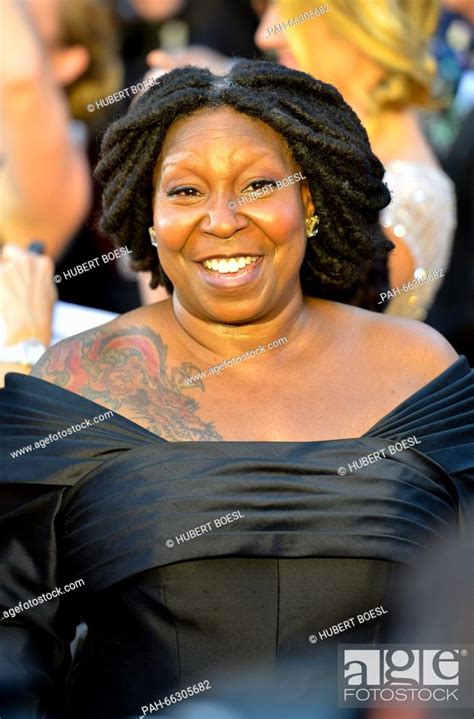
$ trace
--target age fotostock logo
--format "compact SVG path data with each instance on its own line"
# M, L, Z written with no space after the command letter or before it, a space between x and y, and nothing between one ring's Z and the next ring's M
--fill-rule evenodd
M469 677L472 672L472 647L468 645L395 645L391 644L376 648L371 645L339 645L338 686L338 707L353 708L363 706L384 707L404 704L446 707L446 706L468 708L473 706L473 691Z

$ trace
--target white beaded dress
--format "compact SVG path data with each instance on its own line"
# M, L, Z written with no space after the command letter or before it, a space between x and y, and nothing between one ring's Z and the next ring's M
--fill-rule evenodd
M391 300L386 313L420 320L424 320L441 286L449 263L456 220L455 197L453 182L441 169L424 164L407 161L394 160L387 164L384 180L392 194L392 201L381 213L382 227L390 230L406 244L413 256L416 265L415 276L419 284L412 290L403 291L402 286ZM430 273L440 273L439 277L430 281L428 277Z

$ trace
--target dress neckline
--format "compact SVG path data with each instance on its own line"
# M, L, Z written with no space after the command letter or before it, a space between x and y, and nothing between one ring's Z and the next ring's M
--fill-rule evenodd
M302 444L306 445L336 442L358 441L372 434L377 428L410 404L415 402L435 384L440 382L447 375L455 371L463 369L467 372L471 370L465 355L460 355L452 364L393 408L362 434L357 437L348 437L325 440L313 440L298 442L287 442L291 444ZM198 444L209 443L222 445L240 443L248 440L197 441L193 440L179 441L170 441L147 429L119 412L112 410L115 417L120 421L130 425L156 440L157 439L168 444ZM110 408L76 393L47 381L30 375L25 375L18 373L10 373L6 375L6 384L9 377L21 378L21 380L29 380L43 383L49 386L53 391L70 395L74 398L78 397L83 401L107 412ZM250 440L249 443L262 445L276 443L268 440ZM285 441L278 441L282 445Z

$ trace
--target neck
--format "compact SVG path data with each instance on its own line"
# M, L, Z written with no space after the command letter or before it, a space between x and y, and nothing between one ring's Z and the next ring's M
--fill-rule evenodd
M378 113L371 108L370 99L383 77L383 73L378 65L364 53L351 46L350 59L352 63L352 71L350 77L351 82L347 82L347 75L342 76L336 85L346 101L356 113L364 126L371 138L371 127L377 123Z
M300 352L308 340L307 328L310 322L314 326L314 316L309 309L310 300L305 300L300 292L296 295L284 306L274 310L266 316L239 324L228 324L204 317L195 316L181 304L175 292L169 307L172 313L172 319L180 336L190 351L197 357L208 359L212 355L225 359L286 336L291 354Z

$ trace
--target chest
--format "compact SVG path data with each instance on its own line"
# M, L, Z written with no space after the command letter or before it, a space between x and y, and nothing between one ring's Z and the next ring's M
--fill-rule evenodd
M306 373L292 376L288 374L265 377L227 377L223 375L187 384L175 377L161 377L149 386L129 382L126 398L119 411L142 426L169 441L315 441L360 436L397 404L397 396L391 394L390 390L380 391L374 386L370 387L366 379L341 376L327 377L311 377Z

